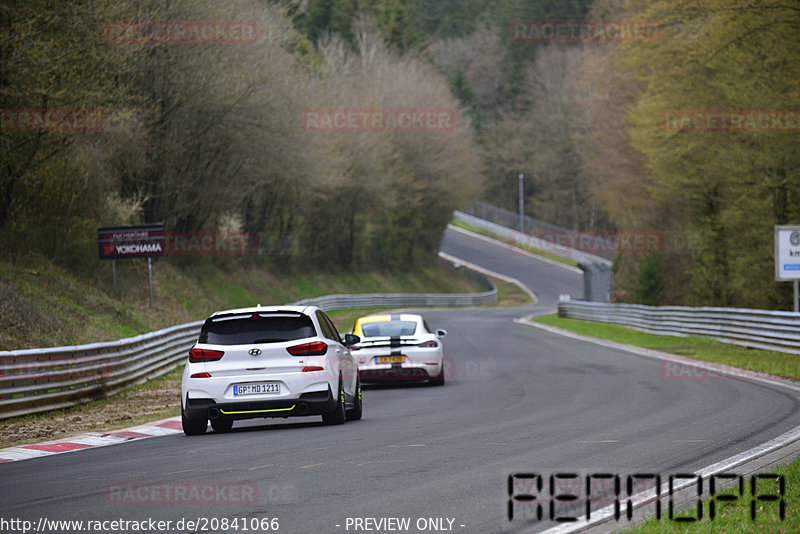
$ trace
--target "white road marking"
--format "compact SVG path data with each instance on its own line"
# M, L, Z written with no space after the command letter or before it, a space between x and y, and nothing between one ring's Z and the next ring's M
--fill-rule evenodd
M324 465L324 463L319 463L315 464L311 464L299 467L299 469L303 469L320 466Z
M736 467L800 440L800 425L758 446L696 471L693 474L705 477L726 472ZM667 353L587 336L544 324L531 322L523 317L514 321L561 335L659 360L676 361L687 365L703 368L708 362L679 357ZM592 512L592 519L588 521L584 519L573 523L560 525L543 531L548 534L563 534L577 532L606 521L614 516L614 505ZM760 376L749 376L748 379L786 388L800 392L800 385ZM655 497L654 491L645 491L631 497L634 510L654 501ZM695 481L689 480L674 487L674 492L689 486Z

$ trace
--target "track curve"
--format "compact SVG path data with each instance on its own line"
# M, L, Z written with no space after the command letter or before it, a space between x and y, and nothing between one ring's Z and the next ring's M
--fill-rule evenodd
M279 532L356 532L347 518L410 518L413 533L418 518L445 518L443 525L464 533L509 532L541 529L553 524L508 522L506 479L511 471L590 469L669 472L694 470L752 447L800 425L798 392L780 386L737 380L690 381L665 379L660 362L623 351L565 337L512 321L515 317L552 311L560 293L581 294L581 275L449 228L441 244L444 252L520 280L537 292L538 304L514 309L423 310L430 326L449 330L444 349L450 365L446 387L375 388L364 391L364 420L337 427L322 426L317 419L259 422L237 428L231 433L196 437L168 436L55 456L0 465L0 498L4 518L101 520L132 519L279 518ZM114 489L139 484L189 488L229 483L256 491L252 502L230 502L217 495L212 503L163 502L139 498L138 505L120 500Z

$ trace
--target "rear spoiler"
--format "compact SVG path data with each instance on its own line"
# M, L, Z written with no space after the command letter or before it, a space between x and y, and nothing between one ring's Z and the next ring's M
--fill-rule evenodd
M358 343L358 346L363 348L372 347L382 347L386 346L393 347L417 345L419 342L416 338L409 336L404 337L400 336L385 336L381 337L371 338L367 340L363 339Z
M208 320L213 321L219 319L227 319L240 317L243 318L249 317L254 315L277 316L283 316L300 317L307 314L294 310L279 310L261 311L255 310L257 311L238 312L226 313L212 315Z

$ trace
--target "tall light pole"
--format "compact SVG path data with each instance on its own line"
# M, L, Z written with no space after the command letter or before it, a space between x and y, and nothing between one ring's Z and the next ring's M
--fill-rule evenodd
M523 199L523 183L524 175L520 173L518 176L518 193L519 215L519 231L522 232L524 231L524 222Z

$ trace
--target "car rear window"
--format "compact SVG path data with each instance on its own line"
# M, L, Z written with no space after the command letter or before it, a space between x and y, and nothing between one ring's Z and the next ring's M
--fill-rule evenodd
M278 314L256 313L214 317L207 320L202 327L198 342L207 344L228 345L272 343L290 341L315 336L316 332L310 317L300 314Z
M365 337L406 336L413 335L416 329L417 323L413 321L384 321L380 322L374 322L362 324L361 328Z

